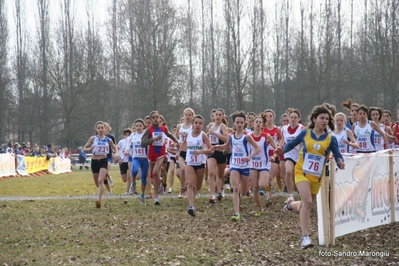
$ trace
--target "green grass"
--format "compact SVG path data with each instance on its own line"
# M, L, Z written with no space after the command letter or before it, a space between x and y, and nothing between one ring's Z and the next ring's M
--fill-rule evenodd
M398 265L399 223L366 230L338 238L335 246L329 248L316 246L302 251L299 246L300 231L298 213L282 214L281 209L284 198L273 198L274 205L267 209L265 216L254 217L256 210L252 197L243 197L242 202L242 220L236 223L229 221L233 211L232 197L227 197L214 205L208 204L208 198L205 196L195 201L197 217L190 217L187 213L187 199L180 200L176 198L176 193L171 197L161 197L161 206L154 206L152 200L148 200L146 205L140 205L137 196L129 196L126 205L124 202L126 198L104 197L100 209L95 208L93 199L66 199L38 200L32 196L79 195L96 194L96 189L89 171L75 171L71 174L51 175L32 178L13 178L0 181L1 196L31 196L30 200L0 201L0 219L2 223L0 234L0 265L7 265L305 265ZM389 257L324 257L319 255L319 251L359 251L359 250L391 252ZM311 215L310 237L317 245L317 216L314 205ZM116 183L113 191L120 194L124 193L124 187L117 171L113 169L112 174ZM208 189L204 186L203 194Z

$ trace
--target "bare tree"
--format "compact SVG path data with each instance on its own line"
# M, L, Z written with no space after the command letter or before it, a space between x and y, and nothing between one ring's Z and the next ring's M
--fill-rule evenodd
M11 94L8 87L10 81L9 72L7 65L9 58L8 50L7 47L9 36L7 18L7 11L5 5L5 1L1 1L0 4L0 107L1 105L3 110L0 114L0 124L4 126L0 126L0 140L4 140L6 137L9 130L7 125L8 115L10 113L11 103Z

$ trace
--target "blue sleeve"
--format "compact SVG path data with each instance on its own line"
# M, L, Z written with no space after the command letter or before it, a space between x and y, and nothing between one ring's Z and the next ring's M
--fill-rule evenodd
M302 131L301 131L299 135L293 140L288 143L284 146L284 150L283 153L284 153L288 152L294 148L299 144L301 143L301 142L304 138L308 130L307 129Z
M338 165L338 159L341 159L342 162L344 162L344 159L340 151L338 146L338 142L335 136L332 136L331 143L330 142L330 147L335 159L335 160Z

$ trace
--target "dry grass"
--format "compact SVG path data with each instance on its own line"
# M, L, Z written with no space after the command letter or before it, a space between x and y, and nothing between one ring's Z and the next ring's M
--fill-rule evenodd
M137 196L129 197L126 205L124 197L104 197L102 209L95 208L93 199L20 200L0 202L0 216L3 227L0 233L0 264L5 265L176 265L366 265L397 265L399 252L398 244L399 234L399 223L371 229L338 238L334 247L327 248L318 246L302 251L299 246L299 215L294 213L282 214L281 209L284 198L274 198L274 205L267 209L267 214L259 218L254 216L256 209L252 198L246 197L242 200L243 209L241 222L231 223L232 207L231 197L227 197L214 205L210 205L206 196L196 200L197 216L193 218L187 214L187 200L178 200L175 196L161 198L161 206L154 206L151 200L144 206L139 204ZM89 172L75 171L73 174L41 177L8 179L0 182L1 195L17 196L25 194L30 196L77 195L95 194L96 190ZM331 257L320 256L320 251L358 251L360 250L389 252L389 257ZM317 216L314 207L311 216L311 238L317 244ZM122 194L124 188L117 173L112 172L116 182L114 193Z

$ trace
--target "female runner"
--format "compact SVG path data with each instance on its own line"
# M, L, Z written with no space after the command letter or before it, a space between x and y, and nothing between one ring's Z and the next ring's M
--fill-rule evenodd
M308 235L310 219L310 213L311 207L321 186L321 178L325 163L328 161L330 152L332 152L339 168L344 169L345 165L344 160L339 150L337 141L335 137L328 133L328 129L334 130L334 125L332 115L325 105L320 105L313 108L310 118L310 123L307 129L301 132L296 138L285 145L283 150L280 146L276 151L277 154L281 154L286 153L295 148L299 143L303 143L300 153L299 159L295 167L295 178L296 186L299 192L301 200L296 201L292 198L287 201L282 211L286 212L294 210L300 213L301 235L301 248L304 249L314 245Z
M202 116L198 115L193 118L193 129L185 135L183 142L180 148L186 150L186 154L185 158L186 162L185 167L185 171L187 187L187 197L189 205L188 213L192 216L196 216L194 205L194 187L199 191L202 184L203 179L205 170L205 165L206 159L205 154L209 154L213 153L212 147L208 138L206 134L202 131L204 120Z
M85 145L83 149L84 152L92 152L91 169L92 169L93 177L95 183L98 188L98 197L95 203L97 208L101 208L101 199L103 194L104 186L104 182L106 179L106 175L108 171L108 161L107 156L111 148L113 152L118 153L118 149L114 142L106 136L106 126L104 122L100 121L95 124L96 135L91 136L88 141Z
M232 118L235 129L235 132L231 134L227 142L222 144L212 146L214 150L223 150L229 148L232 150L232 155L230 161L230 177L233 187L233 198L234 214L230 219L235 222L240 220L240 198L239 191L241 187L241 195L245 195L247 193L250 171L250 166L249 162L261 151L258 145L250 135L244 131L246 117L244 112L240 111L237 111L232 114ZM253 146L252 154L249 151L248 143Z

